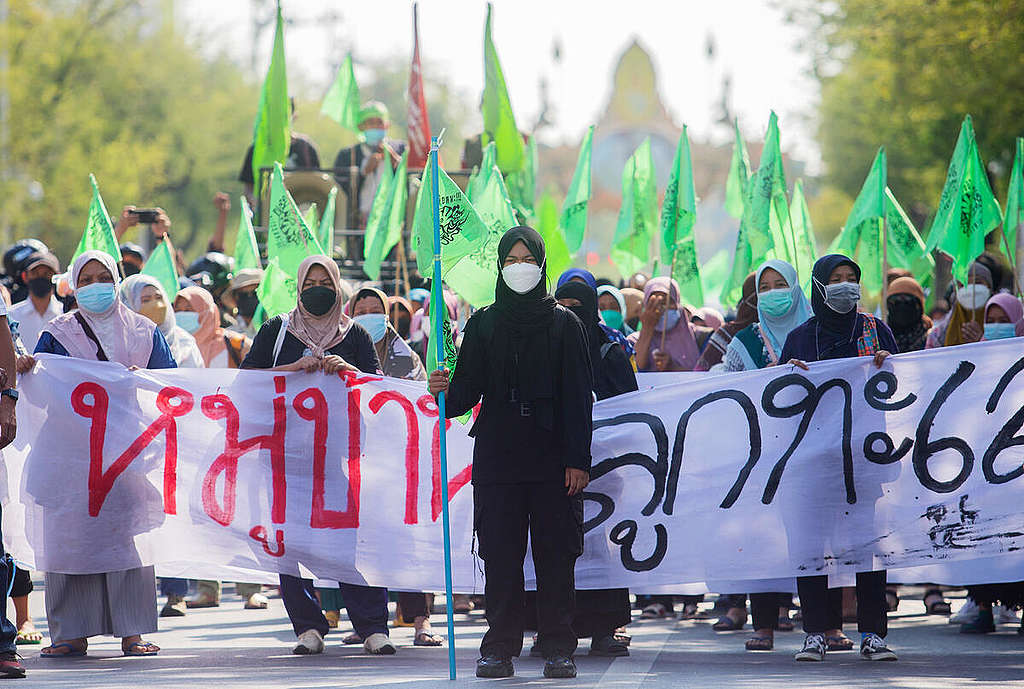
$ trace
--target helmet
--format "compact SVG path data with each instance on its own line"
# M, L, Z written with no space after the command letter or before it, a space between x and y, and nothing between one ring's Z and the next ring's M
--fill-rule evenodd
M186 271L186 276L191 278L198 284L217 294L227 288L232 277L234 263L233 259L220 252L208 252L190 265Z
M5 251L3 255L3 263L4 273L13 279L14 283L21 284L21 274L28 258L33 255L40 252L49 252L48 247L42 242L36 239L24 239L18 241Z
M127 243L121 244L119 248L122 255L127 254L135 254L143 263L147 257L144 249L140 245L129 242Z

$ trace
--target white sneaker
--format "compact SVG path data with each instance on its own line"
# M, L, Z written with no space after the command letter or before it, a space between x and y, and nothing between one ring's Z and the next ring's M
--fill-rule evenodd
M319 632L313 628L304 632L298 636L298 642L292 650L293 654L304 655L321 654L324 650L324 643L323 638Z
M993 606L993 617L996 624L1020 624L1020 619L1013 610L1009 609L1002 605Z
M800 661L805 661L820 662L824 660L826 652L826 646L823 634L808 634L805 638L803 648L795 656L795 660Z
M260 593L253 593L247 600L244 606L245 609L267 609L269 601L267 597Z
M960 609L956 614L951 616L947 621L951 624L970 624L977 620L979 615L979 609L976 602L972 599L968 598Z
M862 658L875 661L893 661L897 660L897 654L886 646L884 639L873 633L867 633L862 640L860 652Z
M396 653L397 649L387 635L378 632L370 635L364 641L364 649L367 654L376 655L392 655Z

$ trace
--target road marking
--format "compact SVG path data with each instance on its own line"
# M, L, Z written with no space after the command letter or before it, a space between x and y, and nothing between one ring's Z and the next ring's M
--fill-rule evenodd
M677 632L679 626L671 620L668 624L662 623L648 627L653 633L640 635L634 634L630 657L615 658L594 689L636 689L647 679L649 672L670 638ZM641 627L634 626L631 631L640 631Z

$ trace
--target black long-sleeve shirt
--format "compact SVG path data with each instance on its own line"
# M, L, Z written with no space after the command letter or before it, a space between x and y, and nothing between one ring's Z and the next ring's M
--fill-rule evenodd
M582 325L572 313L559 307L549 332L553 398L536 404L552 404L552 423L550 431L539 423L537 414L522 416L520 403L509 401L509 391L504 389L502 376L495 373L510 370L508 361L496 361L490 350L490 341L496 334L497 314L490 308L479 310L467 323L454 374L446 396L446 415L450 418L461 416L482 400L481 411L470 433L475 439L473 462L473 484L548 482L563 482L566 466L590 472L593 400L591 364L587 342Z
M263 324L253 340L253 344L241 365L242 369L266 369L293 363L301 358L306 348L305 344L290 332L286 334L275 363L273 350L283 321L282 316L275 316ZM354 322L341 342L327 351L340 357L363 372L372 374L380 372L380 365L372 339L366 330Z

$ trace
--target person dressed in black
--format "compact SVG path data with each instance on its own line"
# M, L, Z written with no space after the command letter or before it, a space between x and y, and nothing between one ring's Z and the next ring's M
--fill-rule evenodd
M506 232L498 244L498 274L494 304L476 312L468 322L452 381L444 368L430 374L431 394L446 393L446 413L449 418L461 416L482 400L481 411L470 433L475 440L473 460L474 525L485 570L488 630L483 638L476 672L479 677L508 677L514 673L511 657L521 653L525 623L524 559L529 532L537 581L538 644L545 659L544 677L575 677L576 668L572 657L578 642L573 630L575 561L582 553L583 490L590 479L593 394L589 347L581 321L548 294L545 282L545 248L541 236L534 229L520 225Z
M287 169L320 169L320 161L318 152L315 144L311 138L292 130L288 155L282 166ZM258 206L254 195L255 185L254 173L252 167L253 148L251 144L247 150L238 178L244 187L244 194L251 207L254 209ZM295 121L295 104L294 99L290 99L292 125Z
M852 259L840 254L831 254L818 259L812 270L812 317L790 332L783 347L780 359L806 370L809 362L864 356L872 356L879 369L890 354L899 350L891 329L881 320L857 310L860 294L860 268ZM794 657L799 661L823 661L827 650L850 650L854 645L842 634L842 589L828 587L828 575L798 576L797 585L806 636L803 647ZM886 570L856 573L856 591L858 628L862 635L860 651L862 657L869 660L895 661L898 655L885 644L887 628Z
M288 314L270 318L259 330L240 368L279 371L321 372L330 376L346 370L375 374L381 370L372 338L366 330L343 313L340 271L333 261L322 255L308 257L297 268L297 282L300 292L296 308ZM342 583L340 588L357 640L362 642L367 653L374 655L391 655L397 651L388 634L388 591L384 588ZM312 580L281 574L280 579L282 597L298 641L292 652L302 656L322 653L329 626L316 596ZM284 337L279 337L282 328L287 328Z
M574 313L581 321L587 336L593 373L593 391L598 401L639 389L636 376L629 358L620 344L611 340L600 326L598 311L598 295L594 288L581 281L569 281L556 290L555 297L559 303ZM571 625L578 638L591 637L590 655L612 657L629 656L629 649L625 642L626 637L617 638L616 629L630 623L631 611L629 592L625 587L616 589L580 590L576 591L576 612Z

